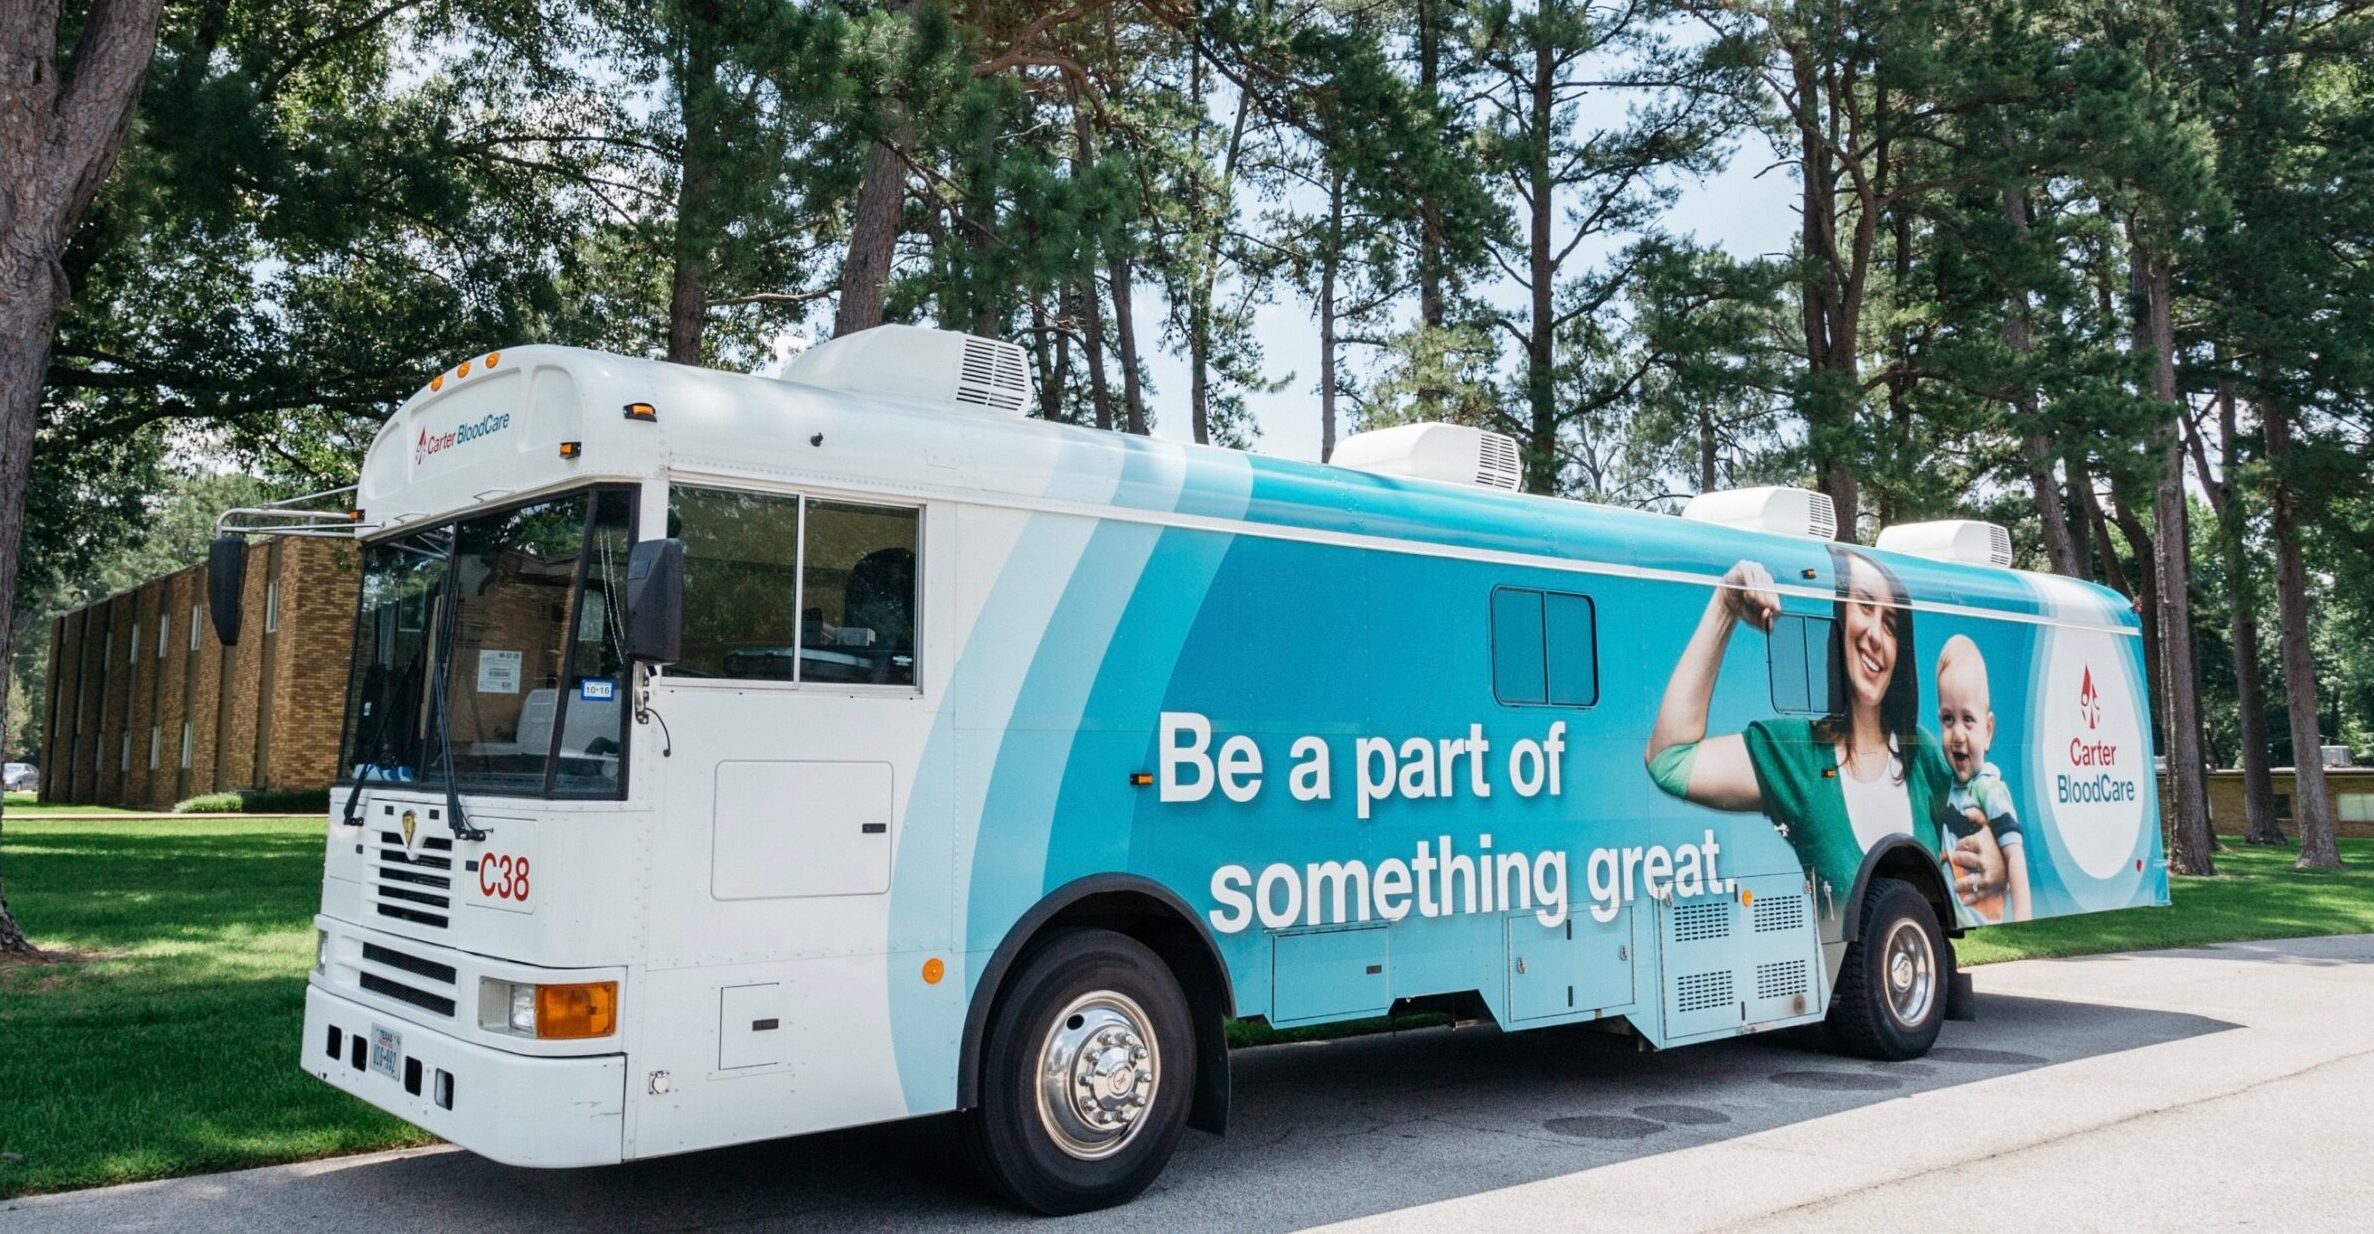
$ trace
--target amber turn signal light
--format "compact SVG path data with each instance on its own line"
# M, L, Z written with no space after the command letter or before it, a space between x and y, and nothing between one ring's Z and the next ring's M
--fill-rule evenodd
M536 1011L536 1036L540 1039L582 1039L609 1036L616 1030L617 985L614 981L563 985L538 985L535 989Z

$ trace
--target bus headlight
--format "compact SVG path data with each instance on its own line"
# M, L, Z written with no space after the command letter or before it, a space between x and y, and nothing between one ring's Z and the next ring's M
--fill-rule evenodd
M317 927L317 938L316 957L314 967L316 973L326 972L327 954L327 931Z
M482 1029L521 1037L548 1040L567 1040L606 1037L616 1032L617 984L613 982L558 984L534 984L482 978L478 1018Z

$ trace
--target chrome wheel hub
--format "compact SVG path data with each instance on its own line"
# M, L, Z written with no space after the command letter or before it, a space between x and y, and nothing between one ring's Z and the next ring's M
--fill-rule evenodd
M1893 925L1885 938L1881 953L1887 1006L1892 1017L1904 1028L1915 1028L1926 1021L1937 995L1937 965L1935 952L1928 934L1913 920L1900 920Z
M1093 991L1074 1000L1055 1017L1042 1045L1036 1101L1043 1127L1059 1148L1079 1160L1099 1160L1118 1152L1137 1134L1161 1082L1159 1048L1145 1011L1132 999L1113 991Z

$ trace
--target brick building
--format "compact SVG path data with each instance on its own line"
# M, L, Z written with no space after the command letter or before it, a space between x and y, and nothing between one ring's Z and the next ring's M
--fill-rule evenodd
M334 781L359 582L354 546L327 539L279 538L252 544L243 589L241 643L227 649L217 640L206 607L206 566L193 566L69 613L52 622L41 784L41 800L161 809L198 794L244 788L281 790L321 788Z

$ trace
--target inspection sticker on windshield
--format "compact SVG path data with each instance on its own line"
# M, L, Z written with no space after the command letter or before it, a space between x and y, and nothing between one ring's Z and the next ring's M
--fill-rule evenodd
M612 679L598 678L585 678L580 681L580 698L590 701L600 701L613 700L616 684Z
M402 1053L400 1033L374 1023L369 1050L369 1068L394 1080L399 1076Z
M515 650L482 650L478 654L476 689L481 694L517 694L520 690L523 653Z

